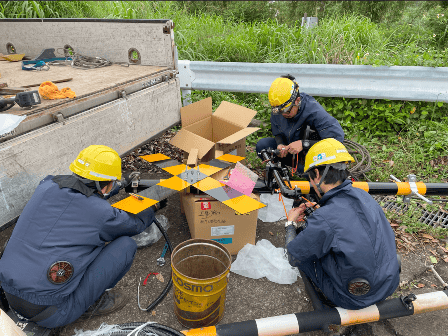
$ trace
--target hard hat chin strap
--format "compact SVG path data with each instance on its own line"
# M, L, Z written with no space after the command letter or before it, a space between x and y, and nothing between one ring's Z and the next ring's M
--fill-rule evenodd
M99 181L95 181L95 185L97 190L100 194L102 194L101 190L102 190L100 186Z
M323 182L330 168L331 167L337 170L344 170L348 167L347 166L345 162L339 162L335 163L326 165L325 169L318 184L316 186L318 190L321 195L324 195L324 193L320 186Z
M301 106L302 102L301 99L297 105L296 105L298 108L298 112L297 113L301 112L300 111ZM297 96L296 99L297 101Z
M321 186L322 182L323 184L324 179L327 174L330 167L330 165L326 165L325 169L318 184L316 186L320 194L323 196L325 192L323 192L323 191L320 186Z

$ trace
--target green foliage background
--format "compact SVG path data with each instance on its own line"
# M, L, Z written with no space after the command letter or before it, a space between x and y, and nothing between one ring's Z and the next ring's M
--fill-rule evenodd
M448 63L448 6L446 1L415 2L411 1L103 1L0 1L0 17L21 18L81 17L135 19L171 19L175 24L175 41L178 47L179 58L197 61L320 64L347 64L381 66L413 66L446 67ZM403 177L414 171L421 179L441 181L446 180L448 173L446 165L436 165L445 156L448 144L447 105L440 102L422 102L417 95L414 101L398 101L320 97L315 97L329 112L339 120L346 133L346 137L367 146L375 163L374 168L369 174L370 179L386 180L390 174ZM265 121L260 132L247 138L253 146L259 138L271 135L269 120L269 105L266 94L194 91L192 95L193 102L212 95L215 107L223 100L234 102L256 110L258 119ZM312 29L302 29L301 20L305 13L309 16L319 16L319 25Z

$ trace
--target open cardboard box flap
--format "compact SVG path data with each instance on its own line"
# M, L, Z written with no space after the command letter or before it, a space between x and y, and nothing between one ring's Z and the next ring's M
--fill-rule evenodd
M217 143L222 144L232 144L245 137L251 134L260 129L261 128L251 127L247 127L217 142Z
M231 146L259 129L254 127L247 127L257 112L242 106L228 102L223 101L213 114L212 98L210 97L181 108L181 113L182 129L170 141L170 143L188 153L194 148L198 150L197 156L200 160L205 159L211 159L223 152L234 150ZM245 145L237 144L238 148L243 147L245 153ZM214 145L216 144L221 145L220 149ZM228 146L224 150L223 146ZM210 151L215 147L214 151Z
M255 116L257 112L248 108L235 104L223 100L219 106L213 114L213 118L217 118L231 123L238 126L240 128L244 128L249 125L251 121Z
M171 144L179 148L188 153L194 148L198 148L198 158L200 159L208 153L215 145L215 143L206 139L187 130L181 129L170 141Z
M182 127L185 127L189 125L193 124L206 118L212 116L212 98L210 97L194 103L193 103L181 108L181 117Z

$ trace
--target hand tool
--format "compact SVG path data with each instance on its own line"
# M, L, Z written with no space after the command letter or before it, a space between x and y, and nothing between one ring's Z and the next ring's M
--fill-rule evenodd
M158 266L163 266L165 265L165 261L164 257L168 249L168 245L166 242L165 245L160 257L160 258L157 259L157 262Z

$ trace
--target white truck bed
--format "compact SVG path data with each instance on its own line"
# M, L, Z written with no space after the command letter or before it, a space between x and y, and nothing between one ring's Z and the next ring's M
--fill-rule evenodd
M98 19L0 19L0 53L9 54L7 46L12 44L16 52L34 58L45 48L63 48L67 45L80 55L104 57L113 62L129 62L130 50L138 49L139 57L137 63L129 66L114 65L90 70L75 69L68 66L51 66L50 71L21 71L22 62L0 61L0 82L6 82L10 88L69 78L74 78L68 82L55 84L60 88L69 87L77 94L75 99L46 100L29 110L16 106L2 113L18 114L27 116L11 134L0 138L0 231L14 223L20 214L41 179L48 175L70 174L69 165L81 150L92 144L106 145L114 149L122 156L161 134L168 129L180 122L181 100L173 32L173 23L169 20L120 20ZM37 86L28 90L38 90Z

